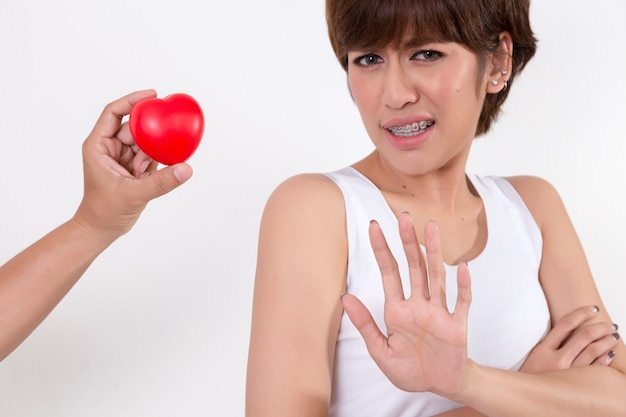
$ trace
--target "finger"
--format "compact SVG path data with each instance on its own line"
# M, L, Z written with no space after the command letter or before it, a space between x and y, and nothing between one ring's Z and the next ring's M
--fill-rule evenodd
M441 248L438 228L437 223L433 221L428 221L424 228L424 236L426 251L428 276L430 287L430 296L432 301L436 304L443 306L447 308L445 286L445 270Z
M387 345L387 339L380 330L368 310L357 297L347 293L343 295L341 300L344 308L349 318L361 335L373 359L376 361L382 354Z
M112 137L116 134L120 127L121 121L123 117L129 114L134 104L144 99L155 97L157 93L153 90L143 90L134 92L108 104L104 109L94 127L93 131L103 136Z
M133 174L137 177L143 177L145 173L150 173L151 163L152 165L153 160L142 151L138 148L132 162L132 170ZM156 162L153 167L156 169Z
M592 365L595 366L608 366L612 363L616 353L615 351L611 350L597 359Z
M457 272L457 280L458 290L457 299L454 312L454 315L466 321L469 314L469 310L472 299L471 288L471 279L468 264L463 262L458 265Z
M377 222L373 220L370 224L369 232L371 245L382 276L383 289L385 294L385 302L400 301L405 299L402 286L397 263L388 246L382 230Z
M544 341L547 346L554 350L560 349L563 344L572 334L575 330L594 317L598 314L599 310L596 306L583 306L585 307L580 307L561 318L547 335Z
M157 171L159 164L157 161L152 160L151 159L145 172L140 175L140 177L145 177L143 176L151 175L152 173Z
M193 174L192 168L184 162L173 166L167 167L152 173L148 176L138 179L135 183L133 192L137 197L146 202L170 192L188 180Z
M132 162L132 172L134 176L141 178L156 170L158 164L153 162L151 158L137 146L133 137L130 131L130 128L128 122L124 122L121 126L116 135L116 138L120 140L125 145L130 147L135 155Z
M415 295L427 299L429 298L428 283L428 277L425 264L420 246L416 236L411 217L408 213L402 213L398 218L400 234L408 264L409 274L411 286L411 296Z
M98 163L101 164L100 167L105 169L105 171L111 173L115 176L120 177L132 177L133 175L130 171L130 163L126 164L122 164L119 160L113 158L112 156L105 154L103 158L97 158ZM88 163L85 163L85 169L93 169L97 166L92 163L91 168L87 167ZM126 159L126 155L122 155L120 159ZM86 153L85 158L89 157L90 155Z
M118 138L122 143L126 145L131 146L135 145L135 142L133 137L130 131L130 128L128 122L124 122L120 127L116 133L116 138Z
M588 343L584 345L579 354L572 363L572 367L581 366L586 366L592 364L597 360L612 351L617 345L620 339L619 334L615 332L614 326L605 325L603 322L592 326L598 330L587 338L595 338L593 342ZM599 332L606 335L599 337L597 336ZM608 329L598 329L600 327L608 327Z

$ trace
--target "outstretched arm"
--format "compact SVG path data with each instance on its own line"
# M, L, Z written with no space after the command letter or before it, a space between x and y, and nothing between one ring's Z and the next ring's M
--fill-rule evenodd
M460 266L458 279L459 295L455 311L450 314L442 303L445 293L443 286L443 270L436 225L429 223L425 227L426 262L419 251L409 216L403 213L399 219L401 236L409 265L412 295L406 299L402 292L397 267L380 229L374 222L371 227L372 246L381 270L385 293L385 320L389 334L382 334L371 319L368 311L354 296L346 295L343 299L344 308L362 335L374 360L393 383L401 389L409 391L429 391L466 405L473 409L459 410L457 415L518 416L553 415L583 416L596 415L626 416L626 399L622 396L626 389L626 377L621 369L621 362L606 366L582 366L538 374L507 371L482 367L467 358L465 335L470 298L469 291L469 274L465 266ZM595 316L596 320L607 321L606 317Z
M0 361L13 351L47 316L78 280L97 256L119 237L130 230L149 201L172 190L190 178L192 174L191 168L184 164L157 170L157 165L135 147L127 125L121 123L123 117L129 113L134 103L142 99L155 96L155 91L147 90L131 94L107 105L90 134L83 144L84 186L83 200L73 217L20 253L0 267Z

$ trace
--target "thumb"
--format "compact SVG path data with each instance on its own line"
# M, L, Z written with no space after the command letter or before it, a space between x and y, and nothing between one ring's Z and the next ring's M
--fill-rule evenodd
M186 182L193 174L192 167L184 163L180 163L169 167L164 168L154 172L147 176L140 179L140 189L138 192L146 202L166 194Z
M349 318L361 335L372 357L376 361L381 357L387 344L387 337L381 332L368 309L363 304L359 299L351 294L346 293L342 296L341 300L344 308Z

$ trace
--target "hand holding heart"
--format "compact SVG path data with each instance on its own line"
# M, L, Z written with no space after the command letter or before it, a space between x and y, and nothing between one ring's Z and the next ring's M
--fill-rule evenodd
M138 147L148 156L158 162L168 165L173 165L187 160L195 152L198 147L204 131L204 119L202 111L198 103L189 95L179 93L170 95L162 99L153 97L142 100L135 104L130 112L129 125L131 133Z
M157 163L149 159L142 153L135 153L135 143L129 131L128 123L121 123L122 119L138 104L146 100L152 100L156 94L152 89L129 94L107 105L83 145L84 177L84 196L74 218L79 223L97 231L102 239L111 241L130 230L149 201L171 191L192 177L192 168L186 164L179 164L157 170Z

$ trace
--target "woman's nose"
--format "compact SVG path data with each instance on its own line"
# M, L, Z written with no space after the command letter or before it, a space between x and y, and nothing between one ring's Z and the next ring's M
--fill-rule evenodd
M400 64L396 63L388 66L385 73L383 99L384 105L390 108L400 109L406 105L415 102L419 99L419 95L417 87L407 72L407 69Z

